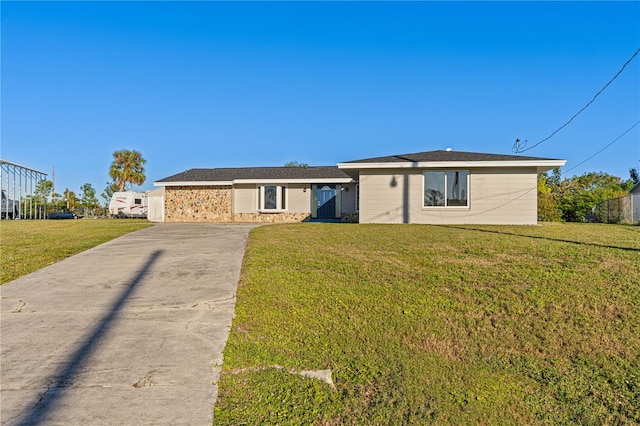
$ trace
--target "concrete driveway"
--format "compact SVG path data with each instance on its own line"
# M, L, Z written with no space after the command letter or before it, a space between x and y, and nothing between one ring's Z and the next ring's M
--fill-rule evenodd
M248 233L253 225L183 224L161 224L116 239L0 287L1 359L0 419L3 425L45 424L50 425L113 424L124 425L145 424L162 425L166 424L211 425L219 368L234 312L236 288Z

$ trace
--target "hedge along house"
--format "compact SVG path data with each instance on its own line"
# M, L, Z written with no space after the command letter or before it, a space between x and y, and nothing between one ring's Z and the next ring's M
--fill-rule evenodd
M476 224L537 224L537 174L565 165L566 160L551 159L521 156L488 154L448 151L434 151L382 157L339 163L338 167L359 183L359 223Z
M332 167L272 167L193 169L153 182L157 186L164 187L164 222L259 222L263 223L296 222L316 219L323 220L357 221L357 186L353 178L333 165Z

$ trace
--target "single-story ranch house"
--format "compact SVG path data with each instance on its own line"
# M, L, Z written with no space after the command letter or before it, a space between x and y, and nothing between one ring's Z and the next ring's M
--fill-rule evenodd
M537 224L537 174L565 165L565 160L521 156L460 152L449 150L443 150L365 159L341 163L336 166L310 167L272 167L193 169L159 180L153 184L164 188L164 212L161 220L169 222L294 222L312 220L336 220L348 222L374 223L469 224Z

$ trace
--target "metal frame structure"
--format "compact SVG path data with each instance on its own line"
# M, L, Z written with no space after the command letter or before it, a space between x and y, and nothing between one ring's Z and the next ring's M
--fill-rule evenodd
M19 207L19 215L14 219L21 219L25 218L34 219L42 219L46 218L46 199L38 199L34 195L38 181L47 180L48 175L43 172L14 163L0 159L0 187L6 194L7 200L17 200ZM3 213L0 218L5 214Z

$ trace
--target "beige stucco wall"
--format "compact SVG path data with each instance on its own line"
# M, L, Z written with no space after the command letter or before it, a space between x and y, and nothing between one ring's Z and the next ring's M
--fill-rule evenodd
M304 213L309 214L311 206L311 184L290 184L288 187L288 211L292 213Z
M233 213L252 213L257 211L257 187L253 184L245 184L243 185L235 185L233 192Z
M342 184L341 198L342 196L341 203L342 213L343 215L352 213L357 212L356 205L356 184L355 183L351 184ZM352 218L354 215L350 215L347 217ZM351 219L346 221L352 221Z
M250 213L256 213L258 209L258 193L260 185L254 184L235 184L233 194L233 212L237 214ZM310 213L310 199L311 193L309 184L287 184L287 199L286 204L288 213ZM281 186L283 184L273 184Z
M435 224L537 224L537 174L535 168L513 168L507 169L469 168L469 208L423 208L423 170L406 171L402 170L360 170L360 223L412 223Z

